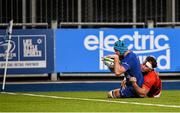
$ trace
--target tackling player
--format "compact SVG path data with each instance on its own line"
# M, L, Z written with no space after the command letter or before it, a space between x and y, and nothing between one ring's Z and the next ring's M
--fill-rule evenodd
M138 94L142 97L160 97L162 88L162 83L158 75L155 71L155 70L153 69L157 67L157 63L155 59L153 59L155 58L150 56L146 58L145 62L141 65L141 69L143 73L144 77L144 82L141 89L137 83L136 84L137 79L135 77L131 77L130 80L131 81L134 88Z
M124 73L127 82L126 83L126 87L121 87L117 89L111 90L113 91L108 92L108 97L110 98L114 98L127 97L125 98L132 97L140 97L134 89L132 85L131 81L129 81L130 77L134 77L133 76L137 78L137 82L136 80L137 85L141 87L143 83L144 79L141 71L140 64L139 60L135 53L131 52L133 51L128 50L126 45L125 45L124 41L119 40L115 42L114 46L115 54L107 56L107 57L115 59L114 60L114 65L113 69L111 68L117 77Z

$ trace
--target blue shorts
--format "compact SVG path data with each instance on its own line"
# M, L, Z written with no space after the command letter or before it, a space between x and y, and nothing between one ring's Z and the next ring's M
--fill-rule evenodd
M120 87L120 91L119 92L121 96L121 97L128 98L132 97L130 98L134 97L135 98L140 97L133 88L132 86L126 86L126 88L124 88Z

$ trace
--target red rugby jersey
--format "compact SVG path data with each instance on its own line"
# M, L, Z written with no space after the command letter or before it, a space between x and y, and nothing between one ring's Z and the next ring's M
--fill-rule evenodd
M150 97L157 97L155 96L160 95L162 88L162 84L161 80L158 75L155 71L152 71L150 72L146 75L144 77L144 82L142 86L142 88L145 88L150 91L148 93L147 96Z

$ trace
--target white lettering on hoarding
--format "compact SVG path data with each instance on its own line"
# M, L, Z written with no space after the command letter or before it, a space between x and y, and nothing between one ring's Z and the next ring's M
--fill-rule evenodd
M22 61L24 62L20 61L19 62L17 61L10 61L12 62L8 62L8 68L15 68L13 69L22 68L46 68L46 61ZM5 65L5 62L0 62L0 69L4 69Z
M12 39L10 42L10 50L9 55L8 68L18 68L45 68L47 67L46 60L46 35L12 35L13 38ZM4 63L7 53L6 55L7 48L7 44L8 40L1 40L0 42L0 46L1 50L0 55L1 60L0 63L0 69L3 69L5 66L5 61ZM27 57L25 58L32 57L43 57L45 58L43 59L33 61L35 60L33 60L27 59L25 61L23 57ZM0 34L0 38L2 38L5 36L1 35ZM44 49L44 56L42 53ZM43 44L43 48L39 48L37 47L42 47ZM19 43L21 42L21 39L23 43ZM28 36L28 40L27 38ZM21 51L22 50L24 51ZM22 53L24 54L21 54Z
M167 53L163 54L162 54L157 57L158 67L160 69L170 69L170 49L168 41L169 41L169 37L168 36L164 34L160 34L155 36L153 30L150 30L149 34L140 34L139 31L134 31L133 35L125 34L119 37L115 35L109 34L111 35L104 36L104 31L99 31L99 36L93 35L92 34L85 37L84 44L85 48L90 51L93 51L99 49L99 69L102 70L107 69L107 68L103 63L100 58L104 56L104 51L114 52L113 48L113 44L119 39L124 40L130 42L128 45L128 49L134 49L136 54L138 54L141 63L147 56L145 54L149 53L153 53L152 54L157 52L164 51ZM166 62L165 64L163 63L163 64L160 62ZM159 42L164 42L163 44Z
M24 51L24 57L41 57L42 55L42 51L39 51L38 49L38 45L33 45L32 40L33 39L25 39L24 38L23 43L24 49L23 47ZM39 43L39 40L38 41Z
M4 53L0 53L0 58L6 59L7 53L8 51L9 53L8 58L9 59L14 59L12 58L16 57L16 53L14 51L16 47L15 42L12 40L10 40L9 47L9 52L8 50L8 40L4 40L6 41L1 41L0 44L0 49L1 47L4 51Z

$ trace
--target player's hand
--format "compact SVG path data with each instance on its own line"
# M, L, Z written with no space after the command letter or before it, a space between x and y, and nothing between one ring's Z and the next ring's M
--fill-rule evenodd
M134 83L138 80L134 77L130 77L129 81L130 80L133 84Z
M104 61L104 58L106 57L101 57L101 60Z
M121 86L124 90L126 86L126 80L122 80L121 85Z
M110 54L112 55L107 55L106 57L114 59L115 57L119 58L119 56L115 54Z

